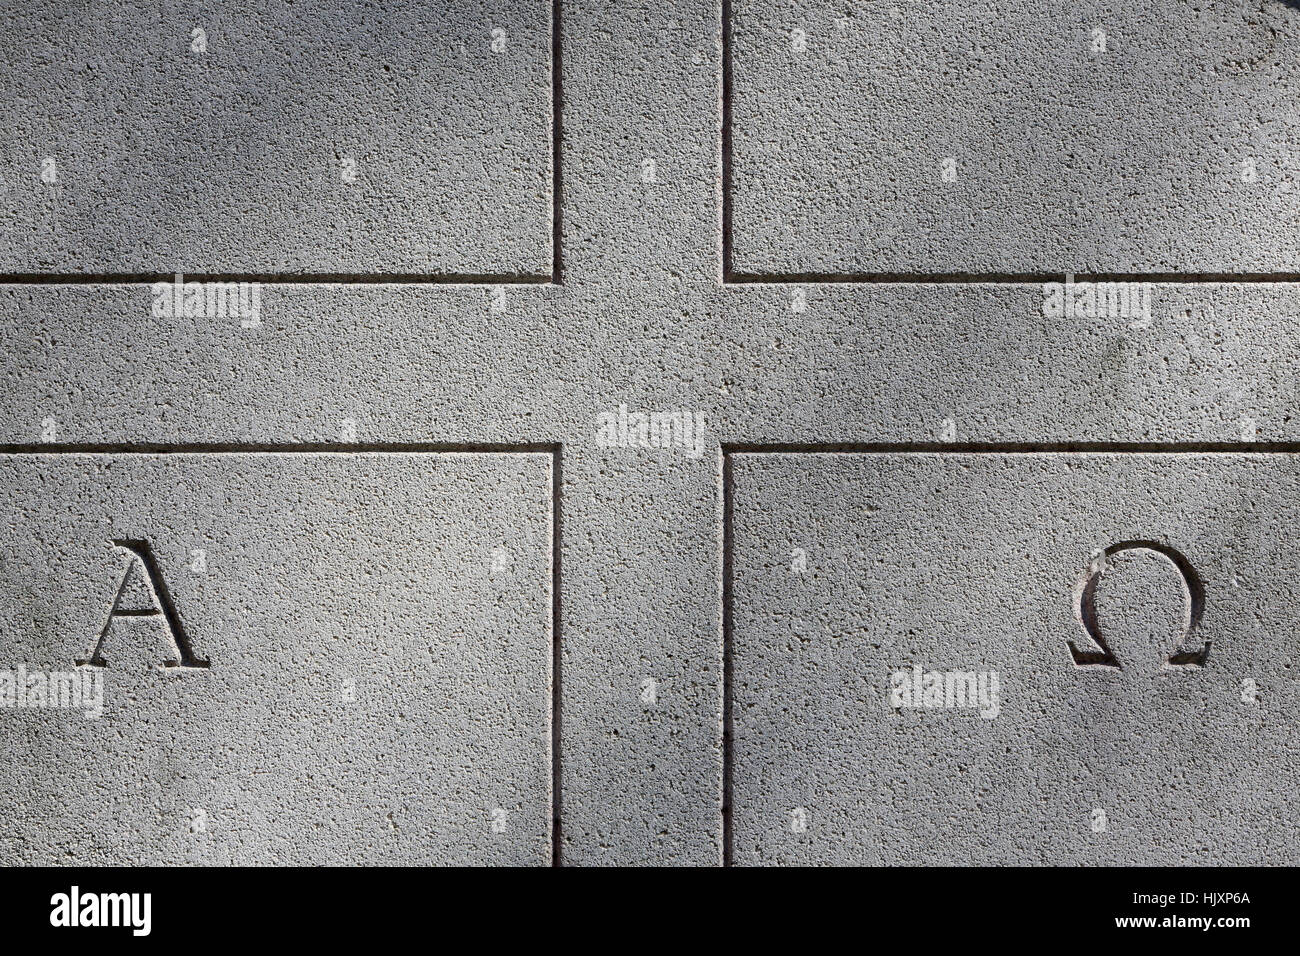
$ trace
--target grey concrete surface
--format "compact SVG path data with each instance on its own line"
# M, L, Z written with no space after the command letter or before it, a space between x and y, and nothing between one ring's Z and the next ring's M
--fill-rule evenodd
M1151 0L1119 6L1090 2L958 3L733 0L735 269L743 273L1294 272L1300 249L1300 125L1294 108L1300 80L1300 40L1295 31L1296 8L1276 0L1188 3Z
M1292 454L939 454L734 455L733 589L734 837L737 863L1128 864L1284 863L1300 855L1300 836L1294 826L1300 765L1290 723L1298 703L1295 648L1290 640L1298 556L1288 540L1300 471ZM1101 571L1091 604L1096 634L1113 655L1114 665L1076 664L1070 644L1087 653L1098 648L1084 626L1074 588L1096 563L1093 553L1129 540L1149 544L1116 552ZM890 695L894 687L914 687L913 668L945 675L942 696ZM1194 568L1192 588L1158 547L1173 548ZM948 698L946 676L975 674L978 699L967 695L968 677ZM1210 644L1204 666L1168 662ZM1203 612L1190 619L1193 589L1204 591Z
M266 282L261 289L259 321L247 324L237 316L157 315L148 283L6 282L0 285L0 439L8 454L45 451L57 457L84 448L189 447L197 443L260 449L323 444L339 449L493 445L558 448L558 495L544 473L520 500L497 494L495 481L518 461L474 457L484 492L476 496L437 468L419 470L421 495L373 505L374 514L350 512L338 519L335 536L370 534L367 517L386 533L399 533L390 556L427 553L433 543L445 557L420 567L452 570L453 552L466 575L491 563L493 543L470 527L500 510L513 521L544 521L555 505L560 535L558 597L559 676L556 699L544 705L532 696L545 681L552 661L520 652L510 679L526 682L526 690L471 681L468 662L463 669L474 704L452 734L437 720L429 738L414 734L409 744L441 758L440 741L497 740L490 715L504 705L540 715L528 730L546 743L550 704L558 704L560 748L541 774L529 763L532 785L524 789L514 764L451 760L431 772L411 761L397 761L413 779L463 781L464 802L448 798L457 819L476 826L490 797L505 789L529 808L510 813L507 833L441 830L448 842L419 838L366 843L360 825L342 842L351 858L435 861L510 859L578 865L649 863L715 865L727 859L724 820L730 814L735 862L750 862L759 831L746 822L756 805L724 806L723 446L824 446L830 443L883 443L898 449L953 439L961 447L1010 442L1034 447L1075 442L1112 443L1130 449L1211 443L1236 450L1258 442L1283 447L1300 439L1300 410L1296 394L1300 291L1294 282L1161 281L1153 285L1150 320L1115 314L1048 315L1043 285L1029 282L740 284L720 281L723 254L722 9L712 0L655 0L616 4L570 0L562 3L561 282L500 287L488 283ZM1245 624L1222 623L1244 608L1236 591L1206 587L1206 627L1213 607L1229 649L1217 649L1188 697L1172 696L1167 711L1145 700L1143 713L1173 736L1201 700L1206 720L1222 730L1231 714L1258 721L1294 694L1289 672L1274 665L1289 653L1286 635L1246 636ZM995 605L969 640L1023 666L1020 687L1059 687L1063 634L1011 636L1010 625L1028 615L1068 612L1082 555L1069 550L1069 574L1040 585L1033 610ZM1162 798L1148 794L1151 777L1126 771L1117 729L1098 729L1098 746L1118 756L1091 764L1106 803L1112 861L1137 839L1133 829L1149 825L1167 860L1181 859L1187 844L1170 838L1172 824L1153 822ZM1204 857L1294 861L1294 847L1284 832L1254 844L1249 839L1279 806L1262 795L1254 804L1217 791L1195 805L1224 808L1213 820L1200 810L1206 832ZM140 695L154 700L178 679L276 684L281 694L308 704L307 690L289 672L273 671L260 654L284 641L284 635L256 636L250 623L233 658L214 656L209 675L139 671ZM745 184L737 180L733 228L738 268L775 268L862 267L833 260L844 251L831 230L801 232L788 263L756 261L755 244L785 227L744 213ZM1008 542L1035 544L1064 563L1066 532L1054 526L1015 525L1006 517L1048 505L1008 492L985 528L955 528L950 554L937 541L925 557L937 568L950 567L961 547L1004 530ZM1177 458L1170 464L1142 464L1150 480L1127 481L1106 528L1146 515L1152 536L1175 536L1184 525L1160 529L1153 506L1166 479L1190 497L1217 493L1185 470L1190 459ZM886 795L876 794L857 821L854 799L774 807L789 827L791 809L803 805L807 820L802 856L793 842L768 845L767 858L827 859L826 812L841 813L842 832L855 835L874 825ZM648 447L601 430L626 405L628 414L676 411L704 421L701 455L680 446ZM101 268L138 242L157 243L159 262L132 265L166 272L196 267L181 240L123 230L59 269ZM550 214L516 202L515 180L501 170L486 170L487 184L475 183L479 204L490 191L528 229L539 228L528 270L548 271ZM1068 844L1078 800L1061 784L1060 824L1051 839L1027 835L1003 845L1007 853L1100 853L1087 816L1079 844ZM264 615L278 621L305 615L322 629L337 629L341 619L320 597L323 588L256 592ZM1219 231L1245 253L1283 255L1291 238L1279 217L1224 221ZM210 775L202 786L155 773L146 754L120 772L136 781L158 779L156 798L169 807L189 806L209 791L230 792ZM443 258L439 268L485 270L504 233L484 226L476 213L447 215L458 224L472 218L460 265ZM934 776L917 778L916 824L940 828L955 798ZM1265 535L1243 516L1204 524L1212 541L1227 541L1234 520L1243 539L1255 536L1262 555L1278 551L1277 567L1288 567L1287 538ZM1150 249L1175 248L1191 236L1183 221L1169 215L1137 224L1141 238ZM82 491L87 520L103 531L132 515L131 506L94 493L94 482ZM431 617L463 621L458 607L422 605L389 621L399 647ZM1089 262L1066 262L1074 233L1039 232L1041 267L1084 270ZM501 62L502 82L523 92L546 61L532 55ZM197 504L222 493L229 480L216 465L200 464L190 492ZM951 250L946 237L934 232L899 269L936 267ZM445 508L463 524L407 529L401 517L408 511L424 514L422 499ZM370 808L383 800L343 802L317 777L298 799L325 808ZM853 514L821 513L802 518L805 529L834 536L859 527ZM1167 576L1150 575L1151 594L1131 584L1129 593L1168 614L1175 607ZM36 752L25 766L31 780L62 781L69 768L48 752ZM251 818L275 819L278 781L270 781L241 811ZM41 552L93 566L81 537L64 546L51 534ZM187 722L199 704L181 701L140 714L139 720ZM501 593L507 608L543 599L543 587L520 579ZM1280 614L1290 592L1257 584L1249 606ZM377 245L387 230L422 229L429 223L417 210L414 223L380 214L373 219ZM1017 779L1015 789L997 794L1000 817L986 824L988 834L1006 833L1008 810L1025 786ZM475 653L498 634L504 611L493 604L471 630L483 637ZM40 166L5 167L0 207L14 202L17 176L38 177ZM1257 677L1260 710L1240 716L1241 680L1247 668ZM314 567L286 541L282 560L269 551L249 559L259 563L283 560L301 576ZM948 624L937 614L916 622L916 645L929 648ZM898 740L899 753L916 753L934 731L918 720ZM1042 701L1042 735L1059 740L1068 731L1047 718L1068 712L1061 701ZM36 841L32 854L85 846L85 833L69 821L64 843ZM352 568L340 550L318 573L322 583L351 580ZM238 229L255 240L280 223L253 212L236 220ZM1297 11L1270 7L1282 44L1295 42ZM983 734L1008 736L1028 719L1025 710L1003 713ZM755 85L745 78L742 60L755 51L733 50L738 111ZM400 265L387 245L382 255L349 266L375 276ZM94 739L109 725L56 714L101 748L117 744ZM1292 778L1291 751L1279 747L1270 768L1279 786ZM893 756L861 750L861 772L870 781ZM1244 257L1217 256L1206 244L1204 267L1227 270L1243 267ZM844 591L828 585L821 594L830 613L850 613ZM807 726L808 747L830 748L834 725ZM216 613L229 595L190 599L188 618L204 618L208 601ZM247 268L260 272L286 268L276 253L247 257ZM814 43L808 67L824 76L822 93L830 96L833 76ZM184 836L165 845L173 855L216 853ZM793 515L808 496L793 486L778 493L790 501L770 503ZM247 852L293 856L279 837L269 836ZM160 526L177 543L200 519L186 517ZM394 726L397 703L389 697L375 710L377 726ZM169 14L167 36L187 37L192 16ZM742 125L753 143L762 124L737 123L734 159L743 162ZM889 610L894 591L884 588L862 600L863 606ZM234 752L270 754L248 733L230 744ZM1060 188L1043 204L1068 217L1071 194ZM874 850L861 843L840 845L841 858L871 859ZM1272 189L1284 182L1280 171L1260 164L1257 183ZM106 690L118 721L130 720L130 699L115 700L111 683ZM1266 739L1270 729L1214 738L1215 744ZM325 242L312 252L320 263L335 262L342 246ZM252 507L243 499L211 507L212 519ZM547 169L549 141L535 138L535 169ZM527 816L544 804L558 816L554 828ZM1178 751L1203 769L1196 745L1179 736ZM246 539L230 543L257 553L259 530L247 525ZM890 11L863 4L854 13L874 23ZM427 60L429 84L451 84L460 74L433 76L436 58ZM34 467L8 482L20 491L43 470ZM1262 557L1237 552L1259 562L1258 581L1278 580ZM0 712L0 720L30 727L34 715ZM114 561L108 534L97 534L92 545ZM1118 584L1098 593L1098 606L1122 597ZM256 183L230 187L235 198L259 195ZM1272 494L1257 507L1278 515L1284 503ZM1227 767L1253 769L1248 757L1226 754ZM1245 780L1258 796L1268 785L1262 772ZM286 489L306 477L287 466L281 481ZM51 488L66 487L58 480L61 457L47 469ZM357 612L382 617L385 601L375 601ZM797 151L781 153L777 171L798 162ZM1023 576L1052 574L1028 562L1016 571ZM362 17L344 5L336 15L342 24ZM899 636L883 631L870 637L886 648ZM544 101L526 114L549 124ZM66 784L46 783L55 807ZM826 708L842 686L826 680ZM346 470L332 473L345 489L355 480ZM755 26L746 0L734 12ZM775 783L771 798L780 805L791 802ZM97 612L110 599L96 581ZM754 510L738 509L736 521L756 521ZM298 859L328 851L303 844ZM1242 21L1240 42L1247 42L1256 28ZM784 81L775 73L765 89L779 92ZM9 636L10 640L31 640L30 626ZM1182 193L1170 187L1168 209L1174 210ZM953 846L970 847L965 832L953 835ZM328 221L362 222L335 210ZM766 545L775 554L789 543L783 537ZM735 798L755 799L755 790L736 788ZM36 574L30 567L11 572L20 581ZM893 619L904 620L915 610L894 608ZM71 573L59 586L79 593ZM521 7L521 31L535 20ZM154 541L161 567L168 545ZM809 761L803 780L816 776L817 762ZM1228 661L1241 661L1241 674L1226 671ZM388 645L378 636L369 647L377 653ZM209 747L196 729L193 748ZM1217 483L1220 472L1205 471L1204 481ZM149 535L143 516L133 534ZM399 124L390 133L395 144L404 136ZM21 245L4 251L24 261ZM551 773L561 782L551 802ZM1169 17L1185 5L1168 0ZM512 37L512 14L500 14ZM1125 817L1126 805L1148 813ZM1282 489L1286 481L1280 474L1269 487ZM446 120L452 125L469 121L458 114ZM451 662L439 674L461 673ZM1115 468L1132 468L1120 454ZM1059 263L1045 251L1060 247ZM889 844L901 859L903 842ZM311 498L299 509L314 514ZM341 817L336 832L351 831ZM541 627L549 617L527 618ZM834 780L821 781L828 795ZM742 771L737 750L733 770Z
M12 455L1 458L6 516L0 528L0 650L6 671L23 662L28 672L65 672L90 657L104 626L103 715L88 719L84 709L13 708L0 719L0 741L11 758L0 772L0 857L7 863L544 863L550 860L551 460L547 454L171 454L156 455ZM200 668L162 668L178 656L175 638L164 616L125 616L169 599ZM160 585L115 541L148 538Z
M129 0L89 4L41 0L7 6L0 42L0 125L7 131L0 160L8 201L0 223L0 271L19 273L275 273L551 275L551 105L549 0L477 0L448 4L386 0L380 3L284 2L178 4L169 0ZM45 182L46 163L53 163L53 182Z

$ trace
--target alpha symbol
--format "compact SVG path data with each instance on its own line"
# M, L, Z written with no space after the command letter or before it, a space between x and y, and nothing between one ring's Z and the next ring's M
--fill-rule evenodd
M164 661L163 667L208 668L210 662L196 658L148 542L140 540L119 539L110 542L116 547L130 553L132 557L117 592L93 653L89 659L75 662L81 666L108 667L108 661L103 655L103 648L116 618L160 617L180 659Z

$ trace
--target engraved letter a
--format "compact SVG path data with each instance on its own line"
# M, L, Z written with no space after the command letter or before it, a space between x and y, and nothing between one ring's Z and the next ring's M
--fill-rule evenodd
M164 667L208 668L210 662L196 658L149 545L146 541L121 539L111 541L114 546L129 552L133 556L115 596L107 618L93 653L88 660L77 661L77 665L103 667L109 664L101 652L115 619L121 617L161 617L166 626L169 636L179 655L179 660L164 661ZM147 596L147 602L141 599Z

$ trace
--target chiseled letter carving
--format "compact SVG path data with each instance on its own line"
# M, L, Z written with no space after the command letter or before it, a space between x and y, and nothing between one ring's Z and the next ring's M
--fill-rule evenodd
M210 662L196 658L149 544L141 540L120 539L111 541L114 546L130 553L132 557L117 591L93 653L88 660L76 661L81 666L107 667L108 661L103 655L103 648L115 619L125 617L160 617L180 658L163 662L165 668L208 668ZM133 583L144 586L151 596L148 603L129 606L130 601L125 601Z

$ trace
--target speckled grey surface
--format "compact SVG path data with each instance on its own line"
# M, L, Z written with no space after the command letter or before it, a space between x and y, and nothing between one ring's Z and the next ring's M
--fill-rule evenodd
M735 269L744 273L1295 272L1300 248L1300 119L1294 107L1300 88L1299 11L1278 0L1189 3L1151 0L1120 5L1090 2L953 3L733 0Z
M0 123L6 130L0 162L8 200L0 217L0 270L19 273L426 273L550 275L551 269L551 108L549 0L458 0L453 4L390 0L380 3L340 3L333 0L228 4L133 0L86 4L40 0L7 6L0 41ZM41 179L47 159L54 161L54 183Z
M207 669L160 669L176 652L162 617L115 617L106 637L102 717L89 720L76 710L14 709L0 715L0 741L11 756L0 772L0 855L6 863L364 863L395 862L538 863L550 858L550 455L292 454L10 456L1 461L6 517L0 528L0 567L7 594L0 617L0 659L31 671L60 672L89 657L134 558L112 541L147 538L194 655L208 661ZM151 607L145 591L126 606Z
M1289 640L1300 556L1289 540L1300 469L1293 455L1177 454L1161 455L939 454L734 456L734 554L735 859L737 863L1162 864L1294 862L1300 850L1295 817L1300 767L1291 718L1300 702L1295 645ZM1074 586L1093 569L1093 553L1130 540L1149 542L1185 555L1204 594L1204 611L1190 628L1191 592L1174 563L1149 546L1124 549L1111 556L1095 587L1095 632L1113 655L1115 666L1077 665L1069 647L1096 651L1077 611ZM895 673L944 673L944 700L892 695ZM946 696L947 673L976 674L984 697ZM1200 650L1211 647L1203 667L1167 663L1181 650Z
M1287 442L1300 438L1300 289L1293 283L1160 282L1153 288L1151 317L1044 315L1044 287L1030 283L721 285L721 20L717 2L564 2L561 285L266 283L258 327L235 318L157 317L147 284L11 284L0 286L0 443L120 444L473 443L560 445L561 558L559 844L563 864L713 864L723 861L722 443ZM1014 802L1031 791L1018 779L998 794L986 853L1129 859L1134 826L1151 825L1146 860L1194 857L1172 823L1154 821L1168 798L1131 762L1121 737L1140 713L1203 769L1200 739L1188 739L1183 720L1200 715L1215 729L1256 720L1256 741L1291 692L1287 636L1222 622L1224 640L1188 695L1145 701L1118 728L1093 727L1109 843L1093 839L1090 818L1075 815L1088 792L1055 790L1063 802L1051 833L1023 833ZM1006 571L1037 579L1033 610L1007 601L989 604L966 636L972 645L1017 666L1021 687L1073 687L1064 633L1011 633L1024 616L1070 613L1075 575L1088 555L1061 543L1147 516L1150 536L1185 534L1190 524L1160 528L1154 505L1165 482L1190 501L1210 499L1222 472L1190 458L1117 465L1117 511L1089 530L1018 525L1008 519L1048 505L1011 492L983 528L953 523L952 550L935 541L924 557L944 569L973 541L1042 542L1055 570L1027 562ZM738 863L752 854L761 831L770 857L881 859L879 844L832 842L827 820L843 823L846 840L875 827L885 794L872 803L825 780L819 802L784 806L793 798L773 779L775 821L791 837L789 811L804 806L807 828L800 843L754 826L757 803L738 804L733 835ZM1200 859L1296 860L1285 831L1256 841L1260 822L1275 819L1277 802L1203 793L1194 820L1207 833ZM1281 218L1224 220L1217 232L1195 234L1169 215L1137 226L1145 249L1203 241L1204 268L1249 265L1243 256L1282 258L1295 238ZM747 214L739 181L733 225L738 267L860 267L828 227L802 232L786 265L754 257L792 213L770 221ZM599 441L602 415L630 412L691 411L705 420L703 454ZM1290 593L1261 554L1285 568L1289 536L1267 538L1247 517L1224 515L1203 525L1212 544L1257 538L1258 551L1240 550L1241 561L1259 561L1250 606L1280 615ZM493 842L478 830L450 843L367 843L355 858L483 859L494 845L550 861L548 846ZM980 733L1010 737L1019 726L1036 736L1008 747L1059 741L1058 762L1077 752L1076 728L1053 722L1071 699L1040 701L1041 725L1007 711ZM935 648L947 605L895 607L888 588L861 598L883 621L916 618L916 646ZM900 807L918 832L971 818L952 810L958 791L920 791L914 807ZM860 517L835 507L801 517L800 536L869 534ZM441 550L477 569L492 558L470 527L434 529ZM419 479L429 501L468 511L477 500L436 468ZM1043 268L1084 269L1061 251L1077 234L1041 228L1034 237ZM914 245L898 268L954 267L946 234ZM1261 515L1283 516L1288 459L1268 458ZM247 807L248 847L285 849L262 822L276 783ZM485 493L514 522L545 521L551 496L515 501ZM420 608L488 639L501 612L463 615L456 607ZM248 681L269 680L253 637L227 666ZM486 269L503 233L487 229L455 268ZM492 739L493 728L433 725L426 754L448 740ZM1232 590L1206 590L1206 625L1243 610ZM304 609L263 604L277 619L308 613L324 627L338 620L303 593ZM522 656L515 671L530 689L545 683L550 662ZM933 722L900 737L899 753L920 754L935 739ZM817 93L858 110L827 61ZM1279 45L1294 44L1297 10L1268 6L1270 22L1279 21ZM375 512L377 534L403 532L403 501ZM792 516L813 500L793 485L767 505ZM1243 673L1260 674L1258 711L1239 714ZM1270 756L1272 780L1294 780L1294 754L1280 745ZM855 739L867 780L894 758ZM119 256L139 238L126 232L95 247L99 258ZM851 600L829 581L821 593L829 613L849 613ZM341 819L369 814L376 801L333 798ZM843 707L859 702L880 676L874 657ZM809 753L830 748L829 725L807 727ZM511 466L474 458L487 488ZM56 803L61 770L31 769ZM888 852L915 860L936 859L897 837ZM515 65L522 90L543 60L524 55ZM744 109L745 58L734 50L738 110ZM159 792L179 807L190 792L167 778ZM99 522L129 513L128 504L100 501ZM191 268L184 244L157 268ZM1147 602L1171 614L1165 577ZM1070 217L1065 190L1052 193L1053 217ZM460 819L478 822L486 781ZM791 174L799 153L782 152L773 171ZM1255 755L1224 753L1225 767L1250 767ZM239 221L252 237L276 225L257 218ZM827 678L822 706L832 707L842 685ZM548 777L519 799L545 802ZM842 193L822 190L828 223ZM1266 794L1267 780L1247 774L1248 793ZM854 5L874 25L889 9ZM1259 183L1281 185L1280 173L1259 166ZM1013 233L990 226L985 251ZM789 80L774 72L764 88L774 96ZM177 701L170 719L189 720L192 705ZM48 544L86 561L82 544ZM967 831L953 831L951 846L971 850ZM824 458L797 459L817 479ZM737 16L759 16L750 0L738 0ZM509 177L499 184L506 205L517 195ZM519 222L550 224L522 205ZM365 530L360 521L339 521L339 534ZM1214 736L1216 749L1251 734ZM381 230L421 225L379 220ZM350 575L341 553L328 566ZM144 762L126 772L149 780Z

